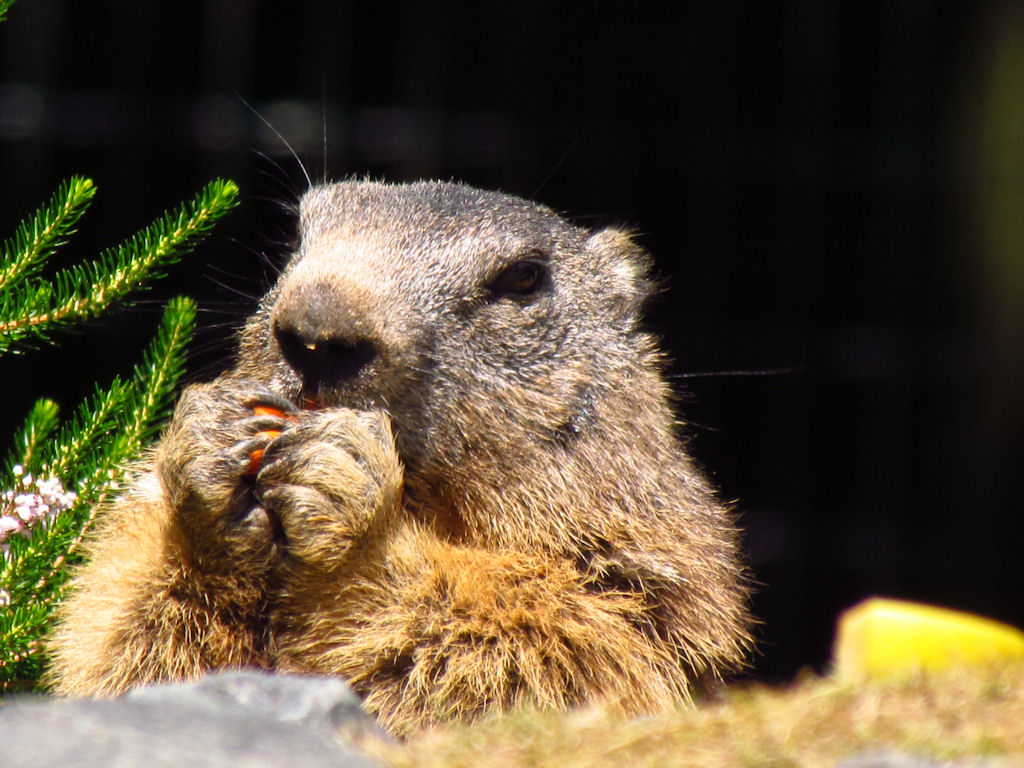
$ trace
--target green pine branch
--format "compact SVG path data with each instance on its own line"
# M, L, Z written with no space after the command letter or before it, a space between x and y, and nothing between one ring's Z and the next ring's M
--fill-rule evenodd
M63 183L47 204L39 209L32 217L19 225L15 234L0 245L0 293L6 294L25 284L28 279L35 276L47 260L74 230L75 226L88 207L95 193L95 188L91 180L81 177L73 177Z
M236 204L238 189L232 181L215 180L202 189L193 200L164 215L126 242L103 253L93 262L74 266L57 273L50 282L37 283L33 286L21 284L9 289L0 282L0 354L16 349L28 339L50 340L56 328L96 316L141 286L144 280L160 276L166 267L176 262L206 234L215 222ZM44 207L40 212L45 215L55 213ZM26 222L18 231L30 227Z
M6 14L10 7L14 4L15 0L0 0L0 22L6 20Z

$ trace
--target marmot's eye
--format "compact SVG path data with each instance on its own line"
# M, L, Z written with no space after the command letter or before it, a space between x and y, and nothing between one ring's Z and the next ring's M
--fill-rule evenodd
M542 286L548 273L546 264L542 261L531 259L525 259L516 262L503 269L491 283L491 289L497 293L504 294L526 295L534 292Z

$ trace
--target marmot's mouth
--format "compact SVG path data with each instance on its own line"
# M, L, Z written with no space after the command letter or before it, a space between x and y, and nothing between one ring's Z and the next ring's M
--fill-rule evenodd
M371 395L345 390L320 389L316 390L303 387L294 394L288 394L301 410L318 410L336 408L343 408L366 411L373 410L388 410L379 396Z
M416 419L406 418L410 414L421 411L405 400L401 391L397 393L374 390L367 391L353 388L331 388L311 386L286 365L279 370L276 382L270 385L302 410L318 410L340 408L367 411L383 411L390 417L400 459L409 472L415 472L417 467L422 465L422 448L411 439Z
M318 395L303 393L298 399L301 410L319 410L325 407L323 402Z

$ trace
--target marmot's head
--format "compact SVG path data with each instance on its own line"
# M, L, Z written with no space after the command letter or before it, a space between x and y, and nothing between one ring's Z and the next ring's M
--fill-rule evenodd
M501 450L517 440L566 444L588 429L604 387L623 385L623 372L638 363L649 343L637 330L637 313L649 290L646 258L624 233L614 230L591 232L574 226L548 209L514 197L451 183L382 184L367 182L345 182L312 188L300 201L299 247L243 334L239 372L263 380L296 402L309 401L328 407L383 408L391 414L401 455L410 471L430 473L457 464L472 451ZM487 437L497 431L504 437L496 442Z

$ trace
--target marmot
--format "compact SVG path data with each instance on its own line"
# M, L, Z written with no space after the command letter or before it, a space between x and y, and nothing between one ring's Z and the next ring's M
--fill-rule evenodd
M742 666L751 641L746 585L732 516L680 445L656 339L640 328L639 310L651 291L648 257L622 230L584 231L545 207L511 196L452 183L388 184L352 181L312 187L300 200L298 249L241 333L235 367L214 381L186 388L166 433L105 516L53 637L51 678L58 693L109 695L146 682L192 678L212 669L244 666L343 677L364 697L365 706L398 736L431 723L470 718L516 705L559 707L595 702L635 713L689 700L692 690Z

